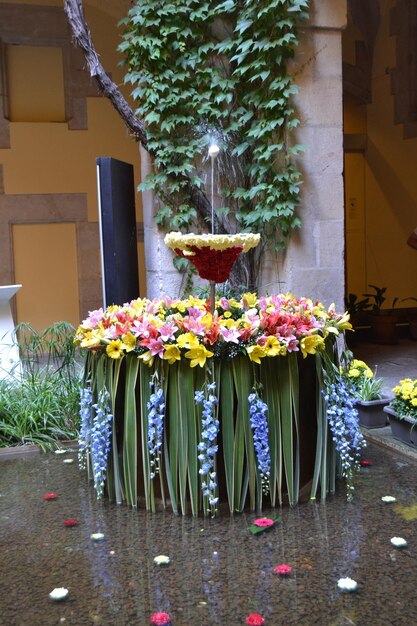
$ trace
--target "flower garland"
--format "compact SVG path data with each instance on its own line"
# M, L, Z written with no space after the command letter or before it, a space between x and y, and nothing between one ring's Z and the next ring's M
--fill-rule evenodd
M346 479L348 500L353 497L353 476L360 466L360 456L362 448L366 447L366 442L360 431L358 412L355 407L355 394L352 387L341 373L334 374L333 379L325 379L325 388L322 392L326 403L326 413L332 436L341 464L341 475Z
M303 357L320 352L329 333L336 335L351 327L348 315L337 314L332 306L327 310L322 304L306 298L297 298L290 293L259 297L253 293L245 293L240 300L222 298L216 302L216 309L211 315L208 300L192 297L182 301L164 297L156 300L138 299L122 306L112 305L105 310L101 309L91 312L78 328L74 340L76 344L94 351L105 351L109 358L116 360L131 352L136 354L151 367L156 359L172 364L184 358L190 360L190 367L203 367L210 358L232 358L244 353L254 362L259 364L263 358L281 356L294 352L301 352Z
M153 479L159 473L160 465L160 455L162 447L165 410L165 401L162 387L158 382L154 375L150 382L150 387L153 391L147 404L148 412L148 443L150 462L150 478Z
M79 446L78 456L80 469L86 469L87 453L91 446L91 433L92 411L92 391L90 386L87 386L81 390L80 395L80 404L79 402L80 409L79 413L80 417L80 428L78 440Z
M107 461L111 445L112 421L112 415L109 406L109 393L104 388L99 394L98 402L93 405L91 388L88 384L81 392L80 397L80 416L81 420L79 438L79 460L80 468L85 468L88 454L91 453L94 485L98 499L103 495L107 469Z
M267 416L268 406L261 398L257 392L248 395L250 419L253 435L254 446L257 458L258 468L262 483L262 491L266 496L269 492L269 481L271 461L270 454L268 436L268 425Z
M109 404L109 393L104 388L99 394L98 402L91 407L95 410L91 432L91 451L93 472L94 486L96 493L98 499L102 497L104 491L104 487L107 469L107 461L111 446L112 421L113 417L110 411Z
M218 446L215 442L219 431L219 421L216 417L215 410L218 400L215 394L216 388L216 382L205 385L205 389L195 392L195 401L197 405L203 404L203 408L201 422L201 440L198 445L200 468L199 473L204 479L201 483L203 497L208 498L209 511L214 518L218 501L215 465L215 457L218 450Z

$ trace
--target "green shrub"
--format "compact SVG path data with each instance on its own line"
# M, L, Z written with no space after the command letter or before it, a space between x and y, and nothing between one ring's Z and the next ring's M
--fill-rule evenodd
M19 348L21 363L9 376L0 380L0 447L29 444L39 445L44 450L53 448L59 440L76 438L77 434L79 394L82 380L82 364L78 361L73 339L75 330L72 325L65 322L59 322L49 327L39 334L29 324L21 324L15 330L15 340Z

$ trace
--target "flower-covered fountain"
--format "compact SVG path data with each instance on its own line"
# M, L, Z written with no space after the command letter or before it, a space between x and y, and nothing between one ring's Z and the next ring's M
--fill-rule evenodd
M238 255L259 244L259 234L215 235L213 207L211 235L169 233L164 240L172 250L194 263L201 277L210 281L210 298L172 298L166 295L153 300L140 299L91 312L78 329L74 341L87 350L84 389L81 400L80 459L90 470L98 497L105 493L110 499L136 507L143 503L150 510L156 510L158 501L176 513L215 515L221 503L227 503L230 511L261 510L264 502L274 507L288 501L294 507L302 496L315 498L334 491L338 472L347 479L349 496L363 441L358 430L352 396L339 372L336 338L350 327L348 317L307 298L298 298L289 293L264 296L246 292L240 299L216 297L215 284L226 280ZM211 150L212 170L215 156Z

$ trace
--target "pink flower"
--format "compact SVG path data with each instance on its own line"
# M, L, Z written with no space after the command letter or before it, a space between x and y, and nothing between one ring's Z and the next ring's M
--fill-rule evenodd
M169 614L162 612L156 612L158 613L154 613L151 617L151 624L153 624L157 626L162 626L171 623L171 619L169 615Z
M274 525L275 521L269 518L264 517L262 518L258 518L252 523L256 526L261 527L268 527Z
M281 576L285 576L289 574L292 570L291 566L290 566L286 564L281 564L275 567L275 573L276 573Z
M150 353L154 356L158 356L162 358L164 350L164 345L161 339L149 339L148 345Z
M261 615L257 613L254 613L249 615L246 619L246 623L250 625L251 626L261 626L264 624L265 620Z
M77 525L78 523L79 522L75 519L67 519L65 520L64 521L64 526L68 527L72 527Z
M58 495L55 493L47 493L42 497L46 500L53 500L58 498Z

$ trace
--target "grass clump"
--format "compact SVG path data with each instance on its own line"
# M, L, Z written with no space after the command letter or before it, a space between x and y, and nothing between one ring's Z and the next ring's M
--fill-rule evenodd
M38 445L44 450L55 448L59 440L77 438L79 394L82 382L82 366L73 343L74 327L66 322L57 322L39 333L28 324L21 324L15 328L14 339L19 348L21 363L7 376L0 379L0 447L34 444Z

